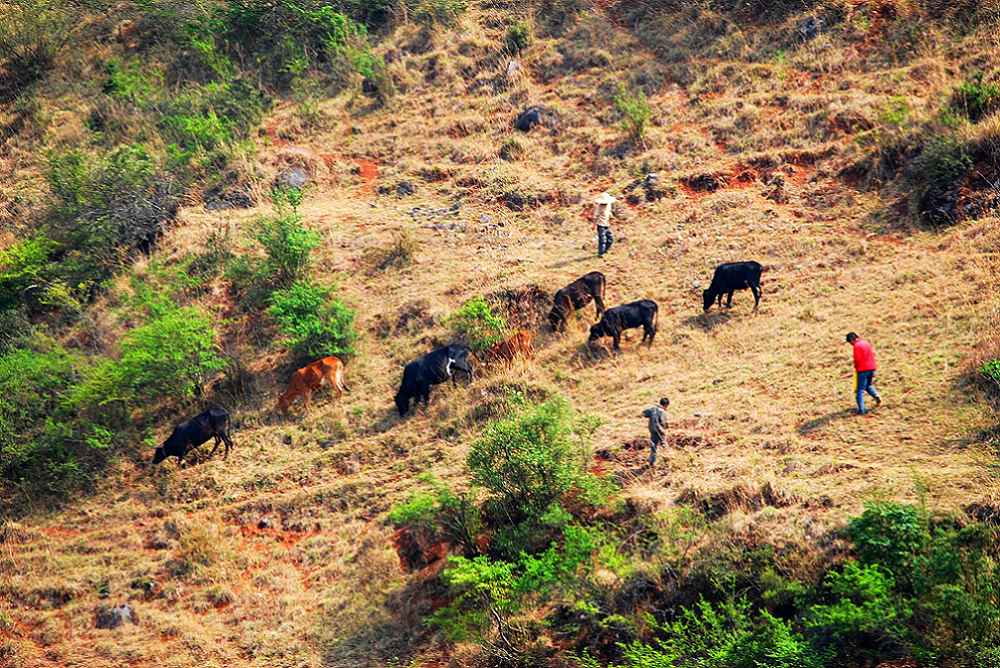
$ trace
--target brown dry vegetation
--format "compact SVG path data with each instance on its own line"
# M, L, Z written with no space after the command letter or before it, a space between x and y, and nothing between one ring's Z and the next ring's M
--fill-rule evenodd
M231 408L237 417L233 455L177 470L172 462L152 471L125 460L107 473L96 492L57 510L38 509L6 527L0 539L0 645L16 666L299 666L466 665L475 651L444 645L419 624L427 603L402 568L383 516L425 470L463 486L465 450L483 424L476 410L510 383L564 395L579 409L603 418L595 448L608 451L598 469L622 481L621 495L649 514L687 503L703 509L725 531L809 546L872 497L911 500L923 493L934 508L997 503L995 414L963 380L969 358L996 325L1000 299L1000 219L987 217L935 232L918 227L898 204L905 192L864 188L841 173L863 157L857 135L875 127L889 97L905 95L914 110L937 110L967 65L1000 59L996 26L960 36L941 23L923 24L912 48L894 54L885 43L907 20L909 3L879 3L897 9L891 17L862 3L843 3L854 32L831 32L803 45L791 37L801 15L717 16L695 3L662 13L606 3L584 3L564 29L539 32L512 82L499 51L507 13L476 7L451 32L431 35L404 24L386 41L402 91L385 110L368 111L350 94L323 101L329 127L283 139L295 110L279 105L266 125L257 159L265 176L293 155L303 156L317 176L300 211L323 238L315 273L338 278L344 298L358 308L363 336L346 378L354 391L339 402L321 392L308 415L281 420L269 411L285 380L282 355L262 350L261 338L233 336L249 324L218 285L202 297L258 380L259 396ZM589 308L565 336L538 334L534 361L482 375L469 387L435 389L430 411L400 421L391 402L403 364L448 335L437 321L470 297L528 284L551 291L595 268L608 276L608 304L649 297L660 304L660 332L651 350L627 339L619 356L595 355L583 346ZM661 174L665 198L623 206L615 222L616 247L598 261L587 216L591 195L629 183L644 167ZM752 315L749 293L737 294L733 310L701 315L700 291L718 262L752 258L765 265L761 311ZM211 212L191 203L155 254L167 264L200 248L212 231L227 225L237 233L258 212ZM842 337L853 329L875 343L885 404L866 418L852 417L850 352ZM620 80L645 86L654 115L644 148L625 146L611 99ZM641 409L663 394L671 397L671 445L654 473L639 470L647 454L630 445L645 436ZM510 163L496 157L516 113L529 103L557 109L561 130L517 135L524 152ZM105 590L108 602L132 601L142 623L110 631L95 630L92 617ZM412 262L373 271L371 255L393 245L402 233L415 240ZM376 186L406 179L417 185L413 197L377 194ZM461 200L460 213L433 219L410 215L411 208L439 209ZM76 117L66 104L58 113L65 134ZM404 312L421 324L394 327ZM528 204L507 207L514 191Z

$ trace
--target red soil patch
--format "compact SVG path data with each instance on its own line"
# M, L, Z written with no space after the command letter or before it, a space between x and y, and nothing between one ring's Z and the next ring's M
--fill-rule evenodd
M321 154L320 157L323 161L328 170L332 171L334 165L336 161L336 157L332 154Z
M354 160L354 161L358 168L358 172L365 184L370 187L377 178L378 176L378 164L372 160L360 158Z
M449 542L437 540L427 532L401 528L394 533L392 540L400 561L401 568L407 572L419 570L426 572L443 566L444 561L448 555L452 546Z
M81 535L83 532L78 530L59 527L42 527L41 532L50 537L60 537L69 538Z

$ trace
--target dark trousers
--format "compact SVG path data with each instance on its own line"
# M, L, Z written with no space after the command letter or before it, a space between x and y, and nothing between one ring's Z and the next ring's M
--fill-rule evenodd
M613 238L610 227L601 226L597 226L598 252L598 256L602 256L609 250L613 243Z
M651 445L649 461L650 466L654 465L656 461L658 446L663 443L663 436L656 433L651 433L650 439Z

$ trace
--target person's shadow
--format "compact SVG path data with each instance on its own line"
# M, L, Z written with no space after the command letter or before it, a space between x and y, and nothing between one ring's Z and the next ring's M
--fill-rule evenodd
M841 409L807 421L799 425L797 430L800 435L807 436L815 433L821 430L837 420L851 417L853 413L851 409Z

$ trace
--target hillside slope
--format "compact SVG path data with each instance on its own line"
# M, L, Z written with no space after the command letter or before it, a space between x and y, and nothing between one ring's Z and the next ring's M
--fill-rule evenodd
M920 133L971 70L997 66L1000 44L995 22L956 35L944 17L906 48L892 49L908 16L877 11L893 4L846 4L815 39L803 40L797 28L805 17L832 11L833 4L783 15L712 12L707 6L594 2L557 23L544 11L534 17L536 35L512 75L500 46L514 10L476 4L451 29L428 32L411 23L397 26L380 44L400 89L384 109L349 91L317 102L328 120L316 131L298 128L296 104L280 100L263 120L253 160L262 191L284 165L300 164L310 175L299 213L321 238L312 275L336 280L339 296L357 309L361 336L347 375L353 392L339 401L321 392L308 413L280 419L271 409L291 369L271 327L236 304L222 276L191 299L214 315L222 340L256 378L256 392L229 407L237 421L234 453L186 467L145 468L146 445L110 466L93 490L52 509L41 503L3 528L0 633L13 666L295 666L472 665L476 648L448 642L421 622L434 602L422 585L429 573L404 569L385 516L431 473L461 489L470 482L465 457L494 405L512 388L530 396L564 395L577 410L603 420L594 436L595 472L621 484L620 497L651 518L693 504L710 518L716 536L786 548L808 571L866 499L916 500L943 511L997 503L995 414L968 381L969 360L998 324L1000 227L995 208L938 229L922 223L904 170L887 176L871 143ZM547 294L593 269L607 274L609 306L646 297L659 303L659 332L652 348L640 347L634 331L617 356L587 348L588 306L564 335L550 334L534 316L537 357L506 369L484 369L469 386L435 388L429 410L400 420L392 402L403 364L451 336L443 319L469 298L511 290L529 317L547 311L528 286ZM59 332L66 344L99 330L113 338L136 282L162 289L157 268L177 266L225 229L235 250L248 250L250 222L272 206L214 212L190 196L150 257L141 259L89 308L93 317ZM749 292L736 293L733 309L701 314L701 294L716 263L753 258L765 265L760 312L752 313ZM866 417L854 416L848 330L875 343L884 405ZM619 83L646 90L653 118L641 146L625 141L613 100ZM664 395L671 397L669 446L656 470L645 470L643 408ZM606 188L623 197L614 219L616 246L598 260L588 216L592 197ZM965 131L995 152L976 166L997 182L1000 117L996 113ZM511 122L529 104L547 105L558 113L559 129L516 133ZM93 628L95 606L129 600L140 621L111 631ZM402 268L372 269L373 256L403 234L417 244L413 261ZM628 200L624 188L650 171L660 175L661 198ZM886 121L898 98L906 99L906 119ZM154 436L169 434L170 415Z

